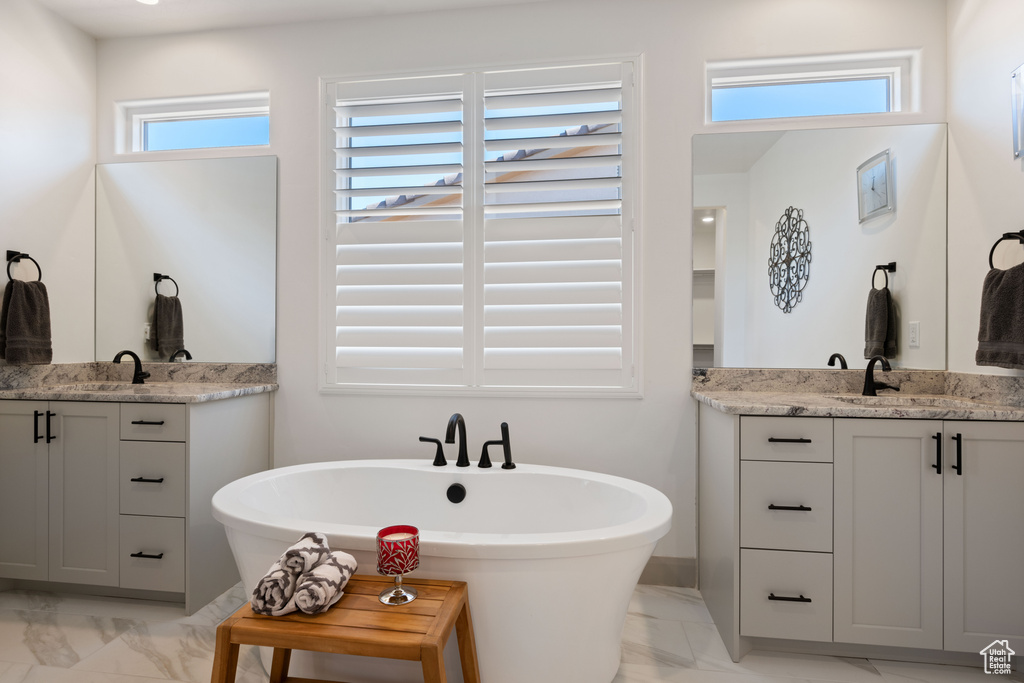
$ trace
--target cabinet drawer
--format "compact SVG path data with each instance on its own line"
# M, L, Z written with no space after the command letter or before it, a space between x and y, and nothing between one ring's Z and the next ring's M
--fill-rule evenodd
M182 404L126 403L121 405L120 439L125 440L154 441L175 441L184 442L186 438L186 406Z
M828 463L741 461L740 543L742 547L787 550L832 552L833 506L833 484L832 465Z
M185 517L186 478L185 444L176 442L167 443L132 441L125 441L120 444L119 478L120 514L178 517Z
M185 592L185 521L181 518L155 517L120 515L120 587L124 588L176 592ZM140 553L151 557L131 557Z
M806 418L743 416L740 423L740 457L744 460L799 461L806 462L833 462L833 431L832 418Z
M764 637L832 642L832 554L743 549L741 553L740 606L740 634L749 637Z

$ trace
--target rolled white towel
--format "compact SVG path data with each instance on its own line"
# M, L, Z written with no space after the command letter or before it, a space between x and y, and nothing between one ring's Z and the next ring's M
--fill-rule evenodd
M339 601L343 594L343 589L358 567L357 562L353 556L341 551L333 551L321 564L299 577L293 598L295 606L305 614L321 614Z
M297 576L309 571L315 567L328 557L330 552L326 537L320 532L310 532L303 535L301 539L285 551L280 560L281 567L292 572Z
M267 573L257 584L253 591L250 604L254 612L274 616L279 616L295 611L294 595L298 579L301 575L311 570L331 555L325 536L317 531L305 534L282 555L270 568Z

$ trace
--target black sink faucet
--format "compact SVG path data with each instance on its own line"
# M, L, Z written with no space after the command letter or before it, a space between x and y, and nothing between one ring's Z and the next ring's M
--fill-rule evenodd
M129 350L119 351L112 361L119 364L123 356L128 355L134 360L134 372L132 382L134 384L143 384L145 379L151 376L149 372L143 372L141 361L138 355Z
M454 444L456 427L458 428L459 442L459 447L456 465L458 467L468 467L470 464L468 456L466 441L466 430L464 418L460 413L455 413L451 417L448 423L445 439L445 444Z
M837 359L840 364L841 369L848 369L847 361L842 354L838 353L833 353L830 357L828 361L828 366L834 367Z
M876 362L881 361L883 371L887 372L892 369L889 363L883 356L875 355L869 361L866 370L864 388L862 394L865 396L877 396L876 389L892 389L899 392L898 387L881 382L875 382L873 373Z
M180 355L184 356L185 360L192 360L192 356L190 352L186 349L182 348L177 350L172 353L168 360L170 362L175 362L176 357Z

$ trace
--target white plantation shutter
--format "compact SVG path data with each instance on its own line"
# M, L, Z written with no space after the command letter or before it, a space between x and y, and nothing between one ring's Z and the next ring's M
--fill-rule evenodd
M632 63L613 63L566 67L503 70L435 77L332 83L327 90L335 114L333 160L335 205L330 312L326 384L353 387L459 387L486 390L542 389L636 391L632 164L634 153Z

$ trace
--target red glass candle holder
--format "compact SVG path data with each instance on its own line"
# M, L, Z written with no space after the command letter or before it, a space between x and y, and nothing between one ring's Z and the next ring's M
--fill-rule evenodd
M402 576L416 569L419 564L419 532L416 527L408 525L396 525L381 529L376 536L377 562L377 573L388 576L395 576L395 585L381 592L378 597L383 604L398 605L410 602L418 596L415 588L402 586Z

